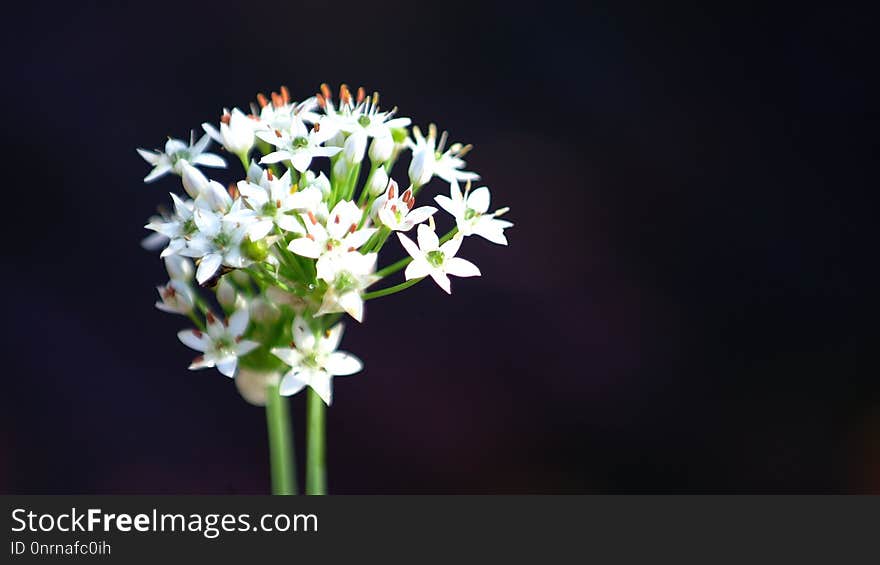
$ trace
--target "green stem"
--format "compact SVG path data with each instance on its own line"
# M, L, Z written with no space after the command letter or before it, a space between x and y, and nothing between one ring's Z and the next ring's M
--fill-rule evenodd
M272 491L273 495L290 495L297 494L293 442L288 399L279 394L279 388L277 383L269 383L267 387L267 397L266 410L270 457Z
M400 292L420 282L423 278L412 279L394 286L371 292L366 293L362 296L365 301L371 299L378 298Z
M306 495L327 495L326 465L326 406L323 401L314 390L309 387L307 391L307 448Z
M238 154L238 156L242 164L245 174L246 177L249 169L249 165L248 154L249 153L245 152L244 153Z

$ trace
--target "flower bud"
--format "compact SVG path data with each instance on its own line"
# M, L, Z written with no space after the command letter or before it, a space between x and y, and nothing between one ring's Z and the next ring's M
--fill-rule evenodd
M345 142L345 134L340 130L335 133L335 135L328 140L323 144L327 147L343 147Z
M244 115L241 111L236 108L232 112L229 120L229 124L221 123L221 129L220 129L224 147L230 152L237 155L244 155L250 150L254 143L254 130L251 120Z
M320 172L318 176L314 180L311 185L319 188L324 196L326 196L330 194L332 188L329 180L323 172Z
M197 198L209 183L207 177L198 169L187 162L183 160L182 164L182 172L181 176L184 189L191 198Z
M260 262L266 260L268 253L268 246L264 238L255 242L248 237L243 240L240 247L243 256L253 261Z
M258 323L270 323L274 322L278 319L280 312L274 304L263 298L255 298L249 302L249 312L251 320Z
M220 278L220 280L217 286L216 293L218 301L224 309L228 311L233 309L236 303L237 293L236 289L231 283L226 276Z
M333 167L332 173L334 178L338 180L341 179L346 179L348 174L348 164L345 158L337 160Z
M343 152L345 160L352 164L362 161L366 150L367 136L362 133L354 133L347 138L344 145Z
M206 203L211 210L222 213L227 212L232 204L232 199L227 190L218 181L208 181L206 185L199 195L199 199Z
M165 265L170 279L185 282L192 280L194 273L194 267L192 261L188 258L174 254L165 257Z
M383 166L379 166L374 172L369 184L368 190L372 196L377 196L383 193L388 185L389 178Z
M434 156L430 150L421 150L413 154L411 162L408 171L410 182L413 187L420 187L427 183L431 179L433 174L432 167L434 160Z
M369 149L369 157L374 164L385 163L391 156L394 149L394 140L390 135L373 139Z

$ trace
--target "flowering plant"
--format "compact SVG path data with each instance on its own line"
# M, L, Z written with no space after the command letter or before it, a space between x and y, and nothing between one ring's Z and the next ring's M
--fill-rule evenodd
M342 316L364 321L364 302L403 291L429 276L445 293L451 293L450 277L480 276L478 267L457 255L464 239L475 235L506 246L505 230L513 224L499 218L507 208L490 212L490 190L485 186L470 190L479 175L465 170L463 158L472 146L455 143L446 148L447 135L430 125L426 136L406 118L396 116L396 109L380 112L378 92L367 98L362 88L353 95L343 84L336 104L328 87L322 84L320 93L299 103L292 101L286 87L268 97L259 94L249 113L224 109L218 126L202 124L205 134L197 141L168 140L163 150L137 152L153 167L144 180L149 183L169 174L179 176L186 196L170 193L174 209L153 217L145 227L155 233L143 241L146 248L161 250L170 281L159 289L158 309L189 317L196 328L178 332L179 341L199 352L189 369L213 368L234 379L245 399L267 407L273 493L296 494L289 408L284 397L307 390L307 453L306 494L326 493L325 448L325 410L332 402L334 377L356 374L364 367L359 357L338 350L343 332ZM245 178L226 187L207 177L198 167L226 167L224 157L206 151L212 139L241 162ZM433 201L454 218L455 226L443 236L435 234L436 207L415 205L422 190L435 176L448 184L448 194L438 194ZM408 257L377 269L380 254L394 231ZM391 177L395 162L409 152L409 186L403 191ZM367 290L403 270L403 283ZM405 235L415 229L416 241Z

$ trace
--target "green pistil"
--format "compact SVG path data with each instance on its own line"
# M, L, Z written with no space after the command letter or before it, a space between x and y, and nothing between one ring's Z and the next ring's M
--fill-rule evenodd
M370 118L369 117L365 115L361 115L358 119L358 124L365 128L369 126L371 122Z
M292 140L292 146L297 149L305 148L309 146L309 142L307 138L302 136L298 136Z
M443 263L445 259L445 256L443 252L439 250L435 250L427 253L426 258L430 265L436 268L440 267Z
M214 237L213 241L216 246L221 249L227 247L231 243L231 239L230 235L224 232L221 232Z
M193 218L190 218L185 221L182 227L183 234L186 236L192 235L194 233L198 230L198 228Z
M276 213L278 208L276 203L272 202L267 202L262 208L261 215L266 216L274 216Z
M465 220L470 220L474 218L480 214L475 211L475 210L469 208L465 210L464 217Z
M317 353L311 353L304 356L302 362L305 365L311 368L319 368L319 365L317 357Z
M334 287L337 292L341 294L354 289L357 285L357 280L349 272L343 272L338 275L334 284Z

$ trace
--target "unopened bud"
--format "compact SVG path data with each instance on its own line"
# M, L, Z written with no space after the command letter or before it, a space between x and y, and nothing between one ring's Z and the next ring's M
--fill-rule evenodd
M235 288L228 279L228 277L224 276L220 280L217 286L216 293L218 302L228 311L234 308L236 303L237 293Z
M348 170L348 164L345 158L337 160L333 167L332 173L334 178L338 180L347 178Z
M232 198L222 184L216 181L208 181L206 185L201 192L199 197L208 205L210 209L216 212L227 212L232 203Z
M385 137L374 138L369 149L369 157L374 164L385 163L391 156L394 149L394 139L390 136L383 136Z
M165 257L165 265L170 279L185 282L192 280L194 273L194 267L192 261L188 258L174 254Z
M380 166L374 172L369 184L368 190L372 196L378 196L384 192L389 182L389 178L384 168Z
M347 138L344 144L343 153L345 160L352 164L360 162L363 158L366 151L367 137L364 133L354 133Z
M422 186L431 180L433 174L432 167L434 160L434 156L431 151L424 149L413 154L413 156L408 171L411 185L417 188Z
M198 169L185 161L182 164L182 171L181 175L183 187L189 196L194 199L198 197L208 185L209 181L205 175Z
M253 261L260 262L264 261L268 255L268 246L264 238L255 242L249 238L245 238L241 244L241 250L243 255L247 258Z

